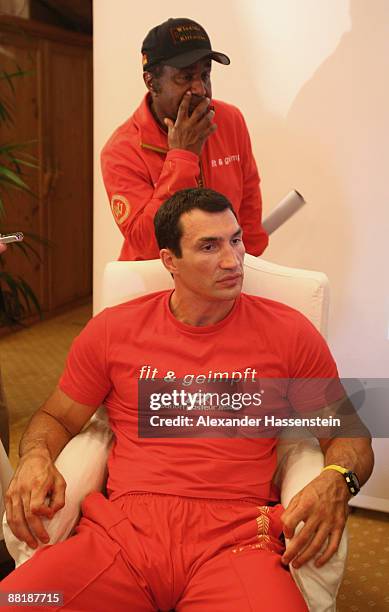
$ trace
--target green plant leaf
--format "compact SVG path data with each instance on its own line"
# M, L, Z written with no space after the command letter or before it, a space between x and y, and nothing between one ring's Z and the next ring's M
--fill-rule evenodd
M8 104L4 98L0 103L0 118L2 122L12 125L13 123L13 119L11 110L8 108Z
M31 162L25 159L18 158L11 156L10 159L11 157L12 162L28 167L33 168L35 169L40 167L38 164Z
M5 202L5 194L13 188L27 193L36 198L25 179L33 174L32 170L39 168L37 157L28 150L37 143L36 139L19 143L5 142L0 145L0 216L5 217L8 202ZM17 324L23 326L22 318L28 313L38 312L41 317L42 315L38 299L30 285L21 277L17 277L5 270L7 260L5 256L0 257L0 286L0 322L9 326ZM0 70L0 82L2 82L2 92L6 91L6 95L0 95L0 124L7 126L14 126L14 97L17 92L15 80L35 72L34 70L24 70L15 62L11 71ZM37 235L25 233L26 240L22 243L11 244L8 252L17 247L30 262L35 257L40 263L41 259L40 249L35 244L49 245L49 241L41 238ZM31 239L35 245L30 244Z
M22 188L28 188L28 187L20 177L19 175L12 170L4 166L0 166L0 175L4 176L6 178L10 181L15 182L15 184Z
M32 139L34 140L25 141L21 143L12 143L1 145L0 146L0 152L5 152L14 150L18 150L26 148L33 144L35 144L38 142L36 139ZM29 157L35 160L35 156L26 152L24 155Z
M30 286L26 282L23 278L19 277L18 276L20 284L20 288L26 301L27 307L31 313L32 310L30 301L33 305L36 311L42 319L42 311L38 300L35 294Z
M7 325L13 325L17 324L23 326L22 319L26 314L33 314L35 311L42 319L42 312L37 298L31 287L20 276L16 278L4 271L0 273L0 320Z
M8 183L15 188L20 189L29 193L33 195L30 189L27 184L23 181L17 173L10 169L4 166L0 165L0 181L4 181Z
M18 242L20 243L13 243L9 246L13 249L15 247L22 251L28 261L31 261L30 254L29 254L27 245L22 242Z
M25 70L21 69L17 64L17 69L16 71L11 73L4 71L0 71L0 80L5 78L8 82L11 78L11 80L16 77L24 76L28 74L31 74L35 71L29 70Z
M23 316L24 308L18 297L18 284L12 276L6 272L0 272L0 277L4 280L5 286L5 290L2 286L2 290L5 301L5 312L7 317L11 320L16 321Z
M51 240L42 237L37 234L30 232L26 231L28 232L24 232L24 237L30 238L36 242L50 248L53 248L55 243Z
M30 71L22 70L19 66L15 72L0 71L0 80L5 80L9 86L13 94L15 94L15 89L13 81L14 78L18 78L32 73L32 71Z
M27 242L17 242L11 244L11 247L20 249L29 261L31 261L30 254L30 252L34 255L39 262L42 262L42 258L39 252L31 245Z
M4 271L0 273L0 278L3 278L4 280L12 291L16 291L17 289L17 283L12 275L7 272L4 272Z

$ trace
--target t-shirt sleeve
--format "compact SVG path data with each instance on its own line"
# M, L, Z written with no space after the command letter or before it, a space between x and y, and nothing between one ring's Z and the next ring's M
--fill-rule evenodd
M59 382L60 389L75 401L86 405L98 407L103 401L111 387L111 383L107 368L106 351L106 330L107 310L91 319L81 333L77 336L72 345L66 361L65 368Z
M334 359L325 340L311 322L298 312L294 337L294 341L291 345L290 364L290 375L288 385L288 398L293 409L298 412L313 412L330 405L344 396L345 392L339 379L337 367Z

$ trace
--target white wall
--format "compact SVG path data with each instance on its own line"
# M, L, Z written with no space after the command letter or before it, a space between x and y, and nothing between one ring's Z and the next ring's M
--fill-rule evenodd
M385 0L227 0L222 3L199 0L184 14L180 0L162 3L152 0L143 6L125 0L94 0L95 83L95 224L94 287L97 296L104 263L117 257L121 243L121 236L113 221L102 184L98 158L100 149L114 128L127 118L138 104L145 90L141 76L140 48L143 37L151 27L171 16L187 16L199 21L210 34L214 49L227 52L233 63L228 67L213 65L213 89L215 97L237 104L246 116L263 182L264 210L268 212L292 187L301 191L310 204L275 234L266 253L268 259L284 264L323 270L330 278L332 293L329 340L343 377L387 377L389 368L389 310L387 262L388 256L387 235L389 231L389 183L388 179L389 105L389 3ZM381 477L374 477L366 488L368 496L389 498L389 477L385 488ZM387 441L380 441L377 447L379 457L377 475L386 468Z

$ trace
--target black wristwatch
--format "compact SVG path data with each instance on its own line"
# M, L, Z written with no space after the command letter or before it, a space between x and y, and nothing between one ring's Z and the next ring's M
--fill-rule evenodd
M348 488L350 492L353 496L357 495L360 490L360 486L359 481L355 473L337 465L329 465L324 468L323 471L331 469L335 470L342 474L344 478Z

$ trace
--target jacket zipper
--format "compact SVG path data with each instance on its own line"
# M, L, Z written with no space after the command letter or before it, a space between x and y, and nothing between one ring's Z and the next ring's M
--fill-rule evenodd
M144 143L141 142L141 147L147 149L163 154L167 154L169 151L169 150Z
M204 177L202 167L201 158L199 158L199 162L200 174L198 182L198 187L201 188L205 187Z

